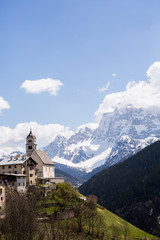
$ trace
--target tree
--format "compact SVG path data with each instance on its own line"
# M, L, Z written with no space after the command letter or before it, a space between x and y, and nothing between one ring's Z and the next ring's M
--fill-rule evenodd
M78 232L82 232L82 228L84 223L86 208L86 206L84 200L81 200L81 199L75 204L74 209L75 213L75 217L77 221L78 228Z
M94 195L89 195L87 198L87 208L88 206L87 214L89 226L89 234L93 235L92 236L94 235L95 219L95 218L97 214L97 197Z
M6 228L5 229L8 234L6 235L7 239L18 240L24 239L31 240L33 239L37 232L38 226L36 208L36 199L34 194L29 194L29 195L22 193L18 193L11 190L10 189L7 193L6 199L5 216L5 224Z

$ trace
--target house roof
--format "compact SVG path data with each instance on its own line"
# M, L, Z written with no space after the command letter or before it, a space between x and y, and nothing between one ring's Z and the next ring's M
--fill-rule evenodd
M32 152L36 152L39 157L44 164L53 165L55 164L53 162L47 154L47 153L41 150L35 150ZM32 153L31 156L32 158Z
M34 160L30 157L23 156L25 157L20 156L18 159L14 158L13 159L11 158L6 158L1 161L0 162L0 166L9 165L20 165L27 161L29 158L31 158L32 160L33 161L37 164Z

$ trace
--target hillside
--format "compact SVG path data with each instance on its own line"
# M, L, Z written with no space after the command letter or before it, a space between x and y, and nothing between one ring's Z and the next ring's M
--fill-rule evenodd
M38 240L81 240L110 240L122 238L123 239L148 239L152 239L156 237L143 231L128 223L119 217L97 204L97 198L93 195L91 195L86 198L79 193L72 185L65 183L60 183L58 184L47 184L29 188L26 194L18 193L11 190L7 192L7 198L5 212L5 217L0 219L0 225L1 233L0 237L2 240L9 239L7 240L14 239L19 240L23 239Z
M63 223L64 219L67 220L67 216L71 216L68 222L67 227L70 232L66 232L66 234L69 234L69 239L105 239L112 239L117 237L128 238L147 239L151 239L155 237L141 230L134 226L102 207L96 204L96 200L93 196L89 196L85 201L81 199L82 196L70 185L65 183L57 184L57 188L51 191L49 195L44 199L40 201L39 206L39 214L47 219L49 217L49 224L51 220L50 216L55 216L54 221L55 225L60 224L59 227L62 228L61 223ZM62 231L67 231L64 227ZM92 232L92 227L93 225L93 235ZM57 219L60 222L58 224ZM68 209L70 212L69 214Z
M123 162L106 169L96 174L79 188L80 192L85 195L92 194L96 195L100 204L111 211L115 213L136 226L146 231L156 235L160 236L160 223L159 219L160 213L160 149L160 141L157 141Z

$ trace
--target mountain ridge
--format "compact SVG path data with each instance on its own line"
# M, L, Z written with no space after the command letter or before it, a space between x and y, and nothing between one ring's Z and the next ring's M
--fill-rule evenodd
M98 126L98 127L92 129L86 126L86 127L81 128L68 139L63 136L58 135L52 143L47 146L43 148L53 160L55 162L59 169L64 170L65 165L65 171L71 174L75 171L77 176L93 175L92 172L94 173L96 169L104 167L108 167L117 163L123 160L139 151L148 145L160 139L160 115L147 112L142 109L138 109L128 106L130 107L121 110L115 109L115 111L111 113L105 113L102 118Z

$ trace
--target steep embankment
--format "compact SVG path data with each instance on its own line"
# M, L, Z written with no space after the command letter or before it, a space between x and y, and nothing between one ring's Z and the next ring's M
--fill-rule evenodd
M106 169L102 171L95 175L80 187L79 191L85 195L92 194L97 196L100 204L133 224L138 227L146 231L156 235L160 235L160 177L160 141L157 142L147 147L128 159L123 162Z
M140 239L153 239L153 236L141 230L122 219L99 205L96 204L95 196L89 196L85 201L83 200L84 196L80 195L72 186L66 183L59 183L55 189L51 190L49 194L45 198L40 200L39 205L39 214L40 219L48 219L48 224L55 225L55 233L57 230L56 226L59 226L59 230L68 233L69 239L96 239L105 239L111 239L120 237L125 239L127 238L131 239L135 238ZM64 222L67 225L63 226Z

